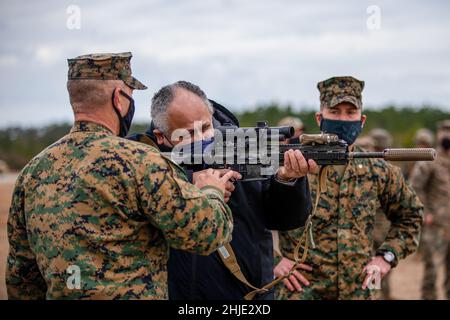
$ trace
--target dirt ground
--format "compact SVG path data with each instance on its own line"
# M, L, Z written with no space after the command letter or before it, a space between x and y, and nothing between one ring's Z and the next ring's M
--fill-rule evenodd
M394 299L420 299L420 281L423 271L423 266L420 259L420 255L416 254L400 262L397 268L392 271L391 286L392 295ZM0 299L7 299L5 284L5 269L6 259L8 251L8 247L6 227L8 213L11 199L11 195L15 179L15 175L0 175ZM438 281L442 284L443 278L443 269L442 267L438 276ZM443 291L441 287L438 293L439 299L444 299Z
M7 229L6 229L9 207L10 207L11 195L13 189L13 185L15 180L15 175L0 175L0 299L6 299L5 277L5 273L6 259L8 252Z

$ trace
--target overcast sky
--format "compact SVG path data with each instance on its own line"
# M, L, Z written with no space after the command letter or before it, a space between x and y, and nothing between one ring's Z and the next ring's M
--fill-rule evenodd
M318 106L317 82L335 75L352 75L366 82L363 98L366 106L379 107L389 103L421 105L428 102L450 111L450 1L287 1L239 0L89 1L9 1L1 0L0 7L0 127L15 125L40 125L55 121L73 121L66 90L67 58L93 52L116 52L133 51L132 66L133 74L148 86L148 90L135 93L137 107L136 120L149 120L150 99L154 92L164 85L179 80L188 80L201 86L209 96L234 110L241 110L262 103L274 101L293 104L298 111L303 106ZM67 12L70 5L76 5L80 10L80 29L75 28L73 11ZM380 10L379 28L374 28L374 11L366 12L370 5L376 5Z

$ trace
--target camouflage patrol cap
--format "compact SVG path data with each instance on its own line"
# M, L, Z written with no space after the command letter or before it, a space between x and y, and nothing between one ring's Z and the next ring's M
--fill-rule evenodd
M321 109L326 108L332 108L343 102L348 102L356 106L357 108L362 109L362 98L361 93L364 87L364 82L350 76L344 76L340 77L333 77L318 83L317 87L320 93Z
M373 139L374 145L375 148L379 148L383 149L388 148L392 146L393 139L391 134L386 130L381 128L375 128L370 131L369 136Z
M357 138L355 141L355 145L359 146L364 149L369 150L373 150L373 149L375 146L375 142L373 138L369 136L365 135L367 136L362 136Z
M415 145L422 144L432 147L434 143L434 136L432 132L428 129L424 128L420 128L416 133L414 139Z
M131 75L130 61L132 56L131 52L126 52L124 53L114 53L90 54L79 56L68 60L69 69L68 72L68 80L96 79L97 80L121 80L131 88L140 90L147 89L147 87Z

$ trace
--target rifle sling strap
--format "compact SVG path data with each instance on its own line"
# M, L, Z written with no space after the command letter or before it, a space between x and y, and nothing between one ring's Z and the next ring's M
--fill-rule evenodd
M269 290L280 282L292 275L299 265L305 261L308 253L309 245L312 244L314 248L315 246L312 235L312 224L311 219L314 215L319 201L321 192L325 190L326 186L327 172L328 167L324 166L320 169L318 180L317 191L314 206L312 213L308 218L305 225L305 229L294 250L294 260L295 262L291 269L286 275L278 277L271 282L265 285L261 289L253 285L247 280L238 263L234 252L230 244L231 243L226 244L218 249L219 256L226 267L237 279L247 286L254 290L250 292L243 298L246 300L252 300L256 294L268 292ZM304 249L301 259L299 259L299 255L300 248Z
M236 278L247 286L251 288L256 292L267 292L268 290L254 286L247 280L240 267L238 263L234 252L229 242L218 249L219 256L224 264L227 268Z

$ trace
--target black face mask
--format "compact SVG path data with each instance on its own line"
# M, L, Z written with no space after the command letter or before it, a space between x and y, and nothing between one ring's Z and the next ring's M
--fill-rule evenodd
M158 146L161 152L172 152L172 151L174 147L173 145L169 146L167 146L167 145L163 143L164 144L158 144ZM164 135L165 139L171 143L169 139Z
M446 137L442 139L441 144L441 145L445 151L448 151L450 148L450 138Z
M134 99L127 94L121 90L120 89L120 94L126 98L130 101L128 112L122 117L119 111L114 107L116 113L119 119L120 127L119 137L125 137L128 133L131 126L132 121L135 111L135 106ZM112 100L114 106L114 91L113 93Z
M337 120L325 119L322 115L320 126L320 130L325 133L329 133L338 135L339 139L346 141L348 145L352 145L360 133L362 129L362 120L354 121L349 121Z

